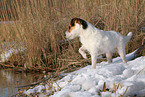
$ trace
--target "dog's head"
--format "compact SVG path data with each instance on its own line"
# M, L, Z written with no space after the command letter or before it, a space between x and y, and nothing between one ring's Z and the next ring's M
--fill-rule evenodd
M66 36L66 38L71 39L76 38L74 37L79 37L80 32L81 32L86 29L87 29L88 25L87 22L79 18L73 18L70 23L68 31L65 32Z

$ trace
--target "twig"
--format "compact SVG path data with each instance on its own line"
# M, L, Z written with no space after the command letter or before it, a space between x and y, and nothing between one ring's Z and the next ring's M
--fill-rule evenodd
M124 96L128 89L128 85L125 91L122 96L122 97L126 97Z
M137 74L137 75L141 73L145 68L145 65Z
M47 78L45 78L45 77L37 82L35 82L31 84L20 86L14 88L20 88L33 86L40 84L42 82L44 82L50 79L51 78L53 78L51 77L55 75L51 75Z
M143 44L142 42L142 45L138 47L138 48L134 55L136 56L134 57L137 57L141 55L142 50L144 50L145 45L145 41Z
M10 68L16 67L13 65L9 65L3 64L1 61L0 66Z

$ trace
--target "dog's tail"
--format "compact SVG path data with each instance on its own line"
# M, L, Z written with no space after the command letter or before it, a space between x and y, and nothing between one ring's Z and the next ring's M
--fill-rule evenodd
M129 32L125 38L124 39L125 43L128 43L130 40L132 36L132 32Z

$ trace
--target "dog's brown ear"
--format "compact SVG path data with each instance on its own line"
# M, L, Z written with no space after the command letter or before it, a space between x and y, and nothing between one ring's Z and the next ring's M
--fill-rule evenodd
M75 24L75 22L82 25L84 30L85 29L88 27L87 22L79 18L74 18L71 20L71 24L69 25L74 26Z
M75 26L76 17L75 19L74 17L71 21L70 26Z

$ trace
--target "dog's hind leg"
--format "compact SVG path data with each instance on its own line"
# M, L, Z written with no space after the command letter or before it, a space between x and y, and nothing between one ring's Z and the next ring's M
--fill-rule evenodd
M79 52L83 57L83 58L87 59L87 57L85 51L86 50L84 46L82 46L79 48Z
M97 58L97 54L91 54L92 67L90 68L95 69L96 68Z
M118 52L124 63L127 63L125 50L125 46L124 48L118 48Z
M108 63L112 63L112 53L111 52L107 52L106 55Z

